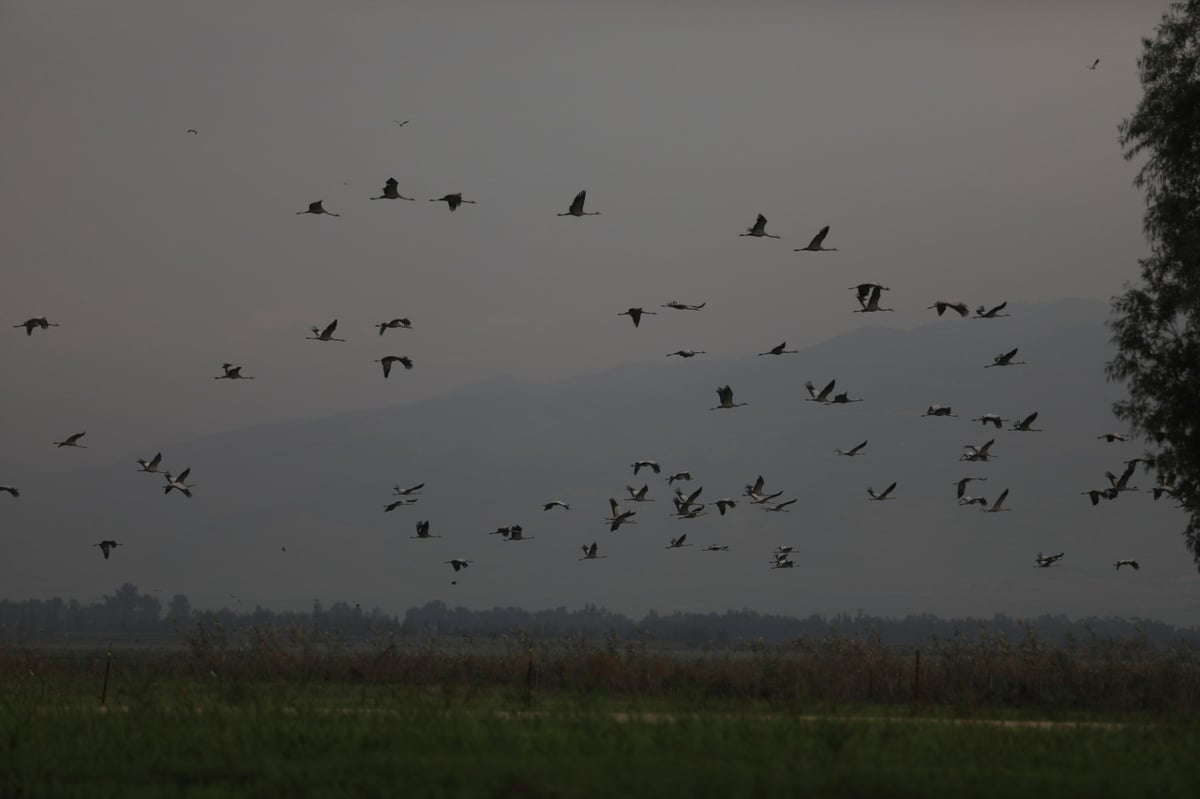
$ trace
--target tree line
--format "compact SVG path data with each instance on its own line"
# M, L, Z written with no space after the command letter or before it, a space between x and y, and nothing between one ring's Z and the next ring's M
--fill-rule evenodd
M669 645L722 648L835 636L877 640L885 644L919 646L933 639L978 639L989 636L1018 640L1030 636L1061 645L1074 641L1139 639L1155 647L1200 645L1200 629L1179 627L1156 620L1107 617L1072 620L1061 614L1018 619L1004 614L948 619L929 614L890 618L862 614L810 615L804 618L760 613L746 608L718 613L650 612L638 619L589 604L577 609L557 608L533 611L517 607L478 609L453 607L436 600L408 610L401 617L339 601L328 607L317 601L309 611L274 611L260 607L249 610L199 610L182 594L174 594L165 606L154 593L144 593L128 582L91 605L64 599L0 600L0 645L127 643L164 644L181 643L198 627L221 630L233 637L267 629L302 628L344 641L369 641L383 636L406 638L497 638L522 634L536 640L637 640Z

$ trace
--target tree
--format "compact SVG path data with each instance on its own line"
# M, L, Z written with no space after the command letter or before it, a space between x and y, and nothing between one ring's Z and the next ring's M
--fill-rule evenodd
M1162 484L1175 486L1177 500L1190 516L1184 535L1187 546L1200 569L1200 296L1200 0L1174 3L1164 15L1154 38L1146 38L1137 64L1144 94L1133 115L1120 123L1119 138L1126 159L1145 158L1134 184L1145 191L1147 207L1144 224L1151 254L1139 261L1142 281L1113 298L1109 327L1118 353L1107 366L1108 378L1124 384L1129 396L1114 404L1114 413L1157 450L1147 460Z

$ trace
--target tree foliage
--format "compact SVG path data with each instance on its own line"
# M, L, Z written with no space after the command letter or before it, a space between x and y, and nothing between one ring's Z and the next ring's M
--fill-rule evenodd
M1174 3L1164 16L1153 38L1144 39L1138 66L1144 94L1133 115L1120 123L1119 138L1127 160L1143 160L1134 184L1145 191L1147 206L1144 223L1151 254L1140 260L1141 282L1112 299L1113 315L1109 323L1117 353L1107 368L1108 378L1124 383L1129 397L1114 404L1114 412L1157 450L1149 460L1162 484L1175 486L1178 500L1190 516L1183 537L1200 569L1200 396L1200 0Z

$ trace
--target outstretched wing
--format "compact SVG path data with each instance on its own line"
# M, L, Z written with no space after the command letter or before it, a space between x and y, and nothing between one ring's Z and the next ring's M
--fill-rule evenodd
M808 246L809 249L816 249L820 247L827 236L831 227L825 226L813 237Z
M323 338L331 336L337 328L339 320L335 319L321 331L320 336Z
M577 215L582 213L586 197L586 190L581 190L575 197L569 209L569 213Z

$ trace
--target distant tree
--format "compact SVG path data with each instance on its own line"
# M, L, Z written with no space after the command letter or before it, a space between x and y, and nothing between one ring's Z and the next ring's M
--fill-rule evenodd
M192 608L186 594L174 594L168 606L166 621L171 627L182 631L190 629L192 622Z
M1147 209L1143 223L1151 254L1139 261L1142 281L1113 298L1110 325L1117 354L1107 366L1108 377L1125 385L1129 397L1114 404L1114 413L1157 449L1151 462L1161 483L1175 485L1178 500L1191 517L1183 534L1196 565L1200 568L1200 245L1200 0L1173 3L1164 15L1154 38L1145 38L1138 66L1144 94L1133 115L1120 123L1119 137L1126 159L1145 158L1134 184L1145 191Z

